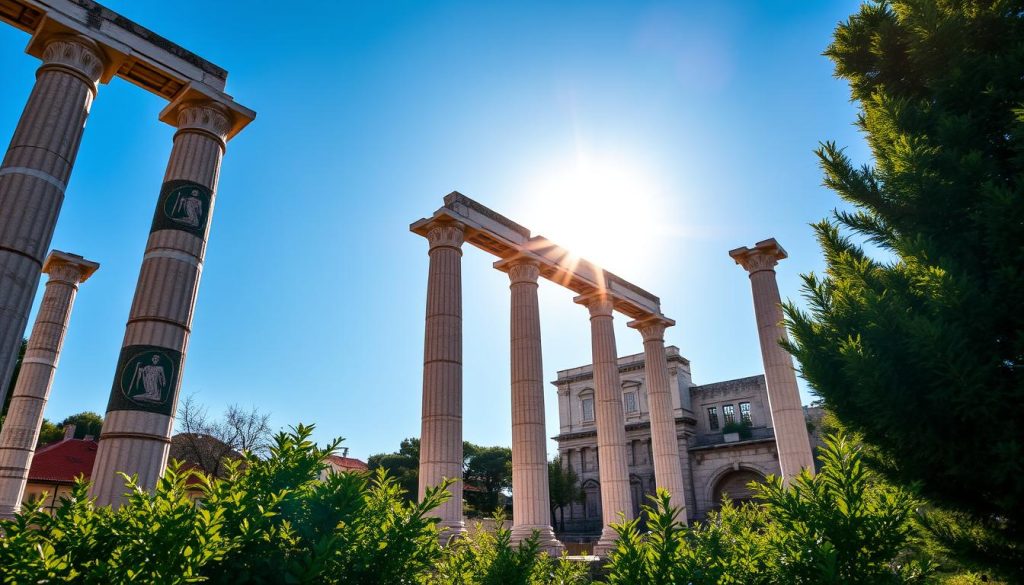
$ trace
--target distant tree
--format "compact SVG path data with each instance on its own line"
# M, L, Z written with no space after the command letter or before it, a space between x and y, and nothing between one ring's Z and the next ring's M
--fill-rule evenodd
M564 508L574 503L583 503L585 495L579 483L578 477L574 469L568 465L564 465L559 455L548 463L549 492L552 523L560 531L564 531ZM555 514L557 510L559 514L557 523Z
M511 488L511 450L506 447L481 447L470 443L464 450L467 454L464 479L467 488L464 492L464 497L471 510L483 516L492 516L501 504L503 492Z
M394 453L383 453L370 456L367 463L370 470L384 469L390 477L395 478L398 484L403 490L406 501L416 501L418 493L419 454L421 441L417 438L406 438L401 442L399 451Z
M40 432L36 447L38 449L55 442L59 441L63 438L64 432L63 428L53 423L46 419L43 420L40 427Z
M170 457L190 464L215 477L222 477L226 472L225 462L227 458L236 459L246 452L259 456L266 453L271 437L268 414L262 413L255 408L246 410L236 405L230 405L220 419L213 419L208 416L206 408L198 404L194 396L189 396L180 404L178 416L181 431L172 438Z
M63 431L69 425L75 425L75 429L74 438L82 439L89 435L98 440L102 429L103 421L103 417L95 412L87 411L68 416L56 426Z
M1018 407L1024 396L1024 168L1024 6L1019 0L894 0L862 4L860 11L838 27L826 54L835 64L836 75L847 80L861 111L857 121L873 153L873 166L858 167L832 142L818 151L828 187L853 206L814 226L825 257L826 273L805 275L806 312L791 304L785 307L801 372L844 426L860 434L875 453L875 463L893 481L906 486L916 482L929 500L974 519L994 534L978 547L1006 541L1010 546L976 552L1006 566L1024 567L1024 411ZM883 252L871 256L859 240Z

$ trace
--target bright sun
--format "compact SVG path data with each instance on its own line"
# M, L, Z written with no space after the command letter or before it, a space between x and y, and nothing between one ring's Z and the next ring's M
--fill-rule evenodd
M655 203L660 197L649 174L627 160L580 157L575 162L542 174L528 192L530 203L528 226L535 235L542 235L572 252L624 277L641 273L657 253L657 236L664 219L658 216Z

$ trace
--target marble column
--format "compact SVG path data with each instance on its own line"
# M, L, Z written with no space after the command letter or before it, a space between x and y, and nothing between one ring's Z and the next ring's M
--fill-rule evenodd
M426 236L429 243L429 264L425 327L421 440L420 447L419 498L423 497L427 488L438 485L444 479L457 479L449 488L453 497L430 513L440 519L442 543L465 532L463 511L462 364L462 330L461 247L464 241L463 225L453 222L438 222L428 228Z
M4 399L37 288L44 257L49 247L87 119L104 67L103 53L94 42L82 36L57 36L45 43L42 66L38 69L35 83L0 168L0 404Z
M687 518L685 486L681 468L679 446L673 405L670 390L670 382L668 365L664 342L664 332L667 327L674 325L674 321L659 315L630 322L628 326L638 329L643 339L648 400L650 409L651 445L655 475L655 484L658 489L665 489L670 493L672 505L680 510L678 520L686 524Z
M501 268L507 270L511 283L511 371L513 516L512 539L515 544L530 537L533 532L538 532L541 547L550 554L559 556L565 547L556 539L552 528L547 463L543 373L538 292L539 263L519 258Z
M41 268L49 277L13 393L8 413L0 433L0 518L9 518L19 511L35 447L38 440L45 406L49 395L79 283L86 281L100 266L79 256L58 251L52 251Z
M598 466L602 508L603 529L600 538L594 548L594 554L604 557L615 545L617 537L610 524L633 518L631 491L628 473L624 412L613 321L613 304L611 299L597 293L576 297L575 301L586 306L590 312L593 370L595 389L595 413L597 432Z
M222 158L225 152L230 120L228 110L209 100L184 103L177 114L173 147L158 200L116 370L92 476L92 494L100 505L120 505L125 487L117 473L138 474L141 486L151 490L166 466L182 371L185 359Z
M804 469L814 470L812 454L792 357L779 343L788 338L783 322L780 296L774 268L778 261L787 257L785 250L773 238L757 243L753 249L742 247L729 252L730 256L749 273L753 295L755 313L765 372L769 402L783 480L787 483Z

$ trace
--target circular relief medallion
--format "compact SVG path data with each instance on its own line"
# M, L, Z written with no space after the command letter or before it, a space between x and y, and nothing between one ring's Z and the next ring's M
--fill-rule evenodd
M164 215L174 223L189 229L200 229L205 223L209 205L209 196L205 188L195 184L184 184L176 187L170 191L164 200L163 209Z
M169 397L174 374L175 363L165 352L154 350L146 350L135 354L125 362L120 373L119 381L121 390L125 398L140 406L153 408L163 405Z

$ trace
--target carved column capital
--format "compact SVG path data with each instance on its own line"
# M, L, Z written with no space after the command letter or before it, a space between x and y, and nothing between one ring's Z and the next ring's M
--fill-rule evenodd
M49 281L63 282L74 285L85 281L99 268L99 264L85 259L80 256L55 250L48 255L43 264L42 272L49 275Z
M103 54L97 43L83 36L77 35L61 35L53 38L46 43L42 56L43 64L42 68L54 68L66 70L88 83L94 94L105 67Z
M756 243L754 248L741 247L730 251L729 254L734 260L751 274L763 271L772 271L779 260L787 258L788 254L773 237Z
M430 226L426 234L431 251L437 248L453 248L457 250L461 253L461 247L465 239L464 226L456 222L439 222Z
M664 342L664 333L667 328L675 325L675 321L667 318L662 315L650 315L650 316L632 321L627 324L630 327L636 329L640 332L645 343L654 341L659 342Z
M508 266L508 273L511 284L537 284L540 273L540 267L539 263L533 260L525 259L521 259L511 262Z
M575 298L574 302L585 306L589 311L591 318L601 316L613 317L614 303L610 297L599 293L590 293L592 294L581 295Z
M219 141L222 145L226 145L227 136L231 128L231 121L229 112L225 107L212 101L193 101L183 104L177 112L176 127L181 131L191 131L202 132L212 136Z

